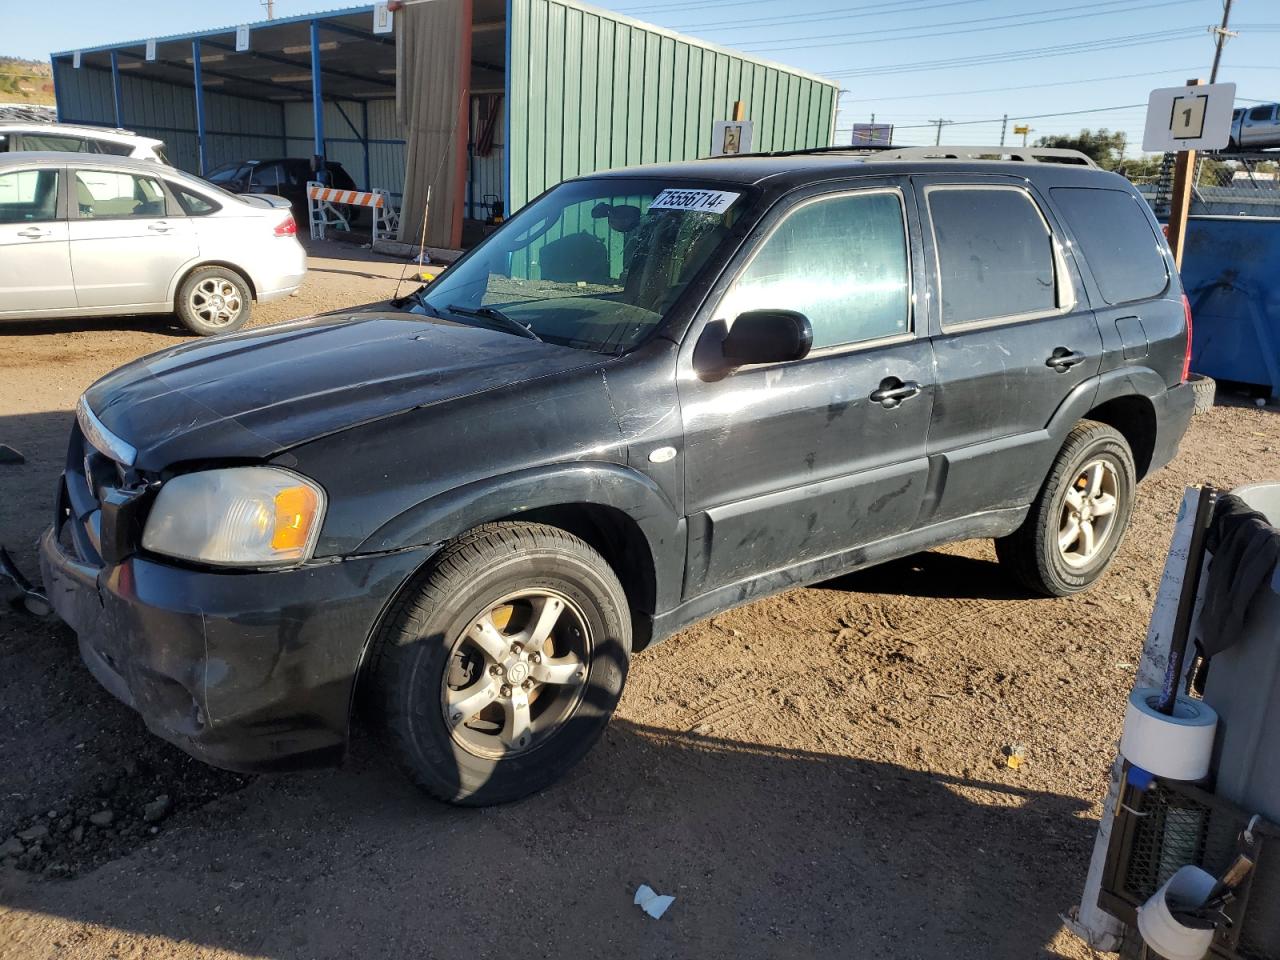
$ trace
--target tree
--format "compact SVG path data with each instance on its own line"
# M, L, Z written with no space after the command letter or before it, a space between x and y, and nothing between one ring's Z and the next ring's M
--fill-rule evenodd
M1127 143L1126 134L1121 131L1113 132L1104 127L1094 131L1083 129L1076 135L1052 135L1039 138L1035 145L1039 147L1065 148L1078 150L1084 153L1105 169L1113 170L1122 162Z

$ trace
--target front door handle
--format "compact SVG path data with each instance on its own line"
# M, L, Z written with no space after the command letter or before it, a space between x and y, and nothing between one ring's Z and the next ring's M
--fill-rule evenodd
M166 233L171 232L173 228L165 222L156 222L148 226L149 230L156 233Z
M52 235L52 230L35 227L29 227L18 231L17 235L24 238L35 239Z
M895 408L905 400L915 396L920 393L920 385L913 381L902 381L895 377L889 377L882 380L878 388L870 394L869 399L889 409Z
M1086 359L1085 354L1062 347L1057 347L1046 361L1046 365L1063 374L1071 367L1082 362Z

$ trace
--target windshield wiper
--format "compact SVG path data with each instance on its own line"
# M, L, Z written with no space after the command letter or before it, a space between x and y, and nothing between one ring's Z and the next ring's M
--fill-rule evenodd
M446 309L458 315L486 320L495 321L516 334L539 342L543 342L541 337L536 334L529 325L523 323L495 308L486 306L473 309L456 305L448 305Z

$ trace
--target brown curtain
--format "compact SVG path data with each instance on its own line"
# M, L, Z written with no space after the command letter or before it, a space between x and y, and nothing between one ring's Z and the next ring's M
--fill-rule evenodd
M416 244L421 237L424 210L430 185L430 207L427 216L427 245L456 248L460 245L466 169L467 115L470 70L471 0L437 0L405 6L397 14L397 118L406 132L405 169L399 240Z

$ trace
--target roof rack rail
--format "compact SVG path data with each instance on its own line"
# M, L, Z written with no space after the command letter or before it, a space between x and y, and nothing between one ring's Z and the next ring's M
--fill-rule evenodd
M1090 157L1081 151L1063 148L968 145L964 146L855 146L845 145L732 155L740 157L778 157L834 154L855 157L865 160L955 160L1054 163L1094 167L1098 166ZM725 156L707 159L726 159Z
M944 146L939 145L892 148L878 152L875 159L949 159L1055 163L1096 167L1096 163L1086 154L1078 150L1063 148L987 146L978 145Z

